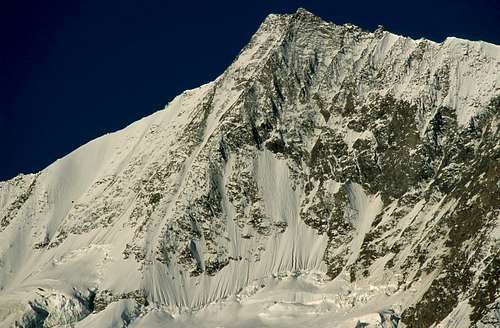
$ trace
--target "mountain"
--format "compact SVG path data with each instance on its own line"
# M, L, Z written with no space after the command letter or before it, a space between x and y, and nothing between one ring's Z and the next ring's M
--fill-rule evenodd
M349 24L335 25L300 8L295 14L269 15L229 68L214 81L175 97L165 108L117 132L95 139L36 174L21 175L0 185L0 326L40 327L432 327L498 327L500 320L500 216L499 115L500 46L450 37L441 43L398 36L379 28L371 32Z

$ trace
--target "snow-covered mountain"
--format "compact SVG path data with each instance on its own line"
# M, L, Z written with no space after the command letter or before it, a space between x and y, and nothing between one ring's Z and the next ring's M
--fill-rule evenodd
M269 15L229 68L213 82L180 94L163 109L117 132L95 139L36 174L22 175L0 184L0 326L30 327L320 327L451 327L499 327L500 317L500 167L499 162L500 46L452 38L439 43L394 35L381 27L372 33L351 25L334 25L300 9L291 15Z

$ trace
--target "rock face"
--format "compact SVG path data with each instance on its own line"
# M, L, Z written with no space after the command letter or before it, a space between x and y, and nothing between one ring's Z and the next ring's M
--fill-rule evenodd
M166 108L121 130L92 141L38 173L20 176L0 184L0 320L5 326L48 327L69 324L79 327L166 326L302 326L306 322L317 326L364 327L368 325L420 327L498 327L500 321L499 282L500 190L499 167L500 46L451 38L440 43L397 36L380 28L371 33L352 25L334 25L300 8L294 15L269 15L249 42L226 71L214 81L176 97Z

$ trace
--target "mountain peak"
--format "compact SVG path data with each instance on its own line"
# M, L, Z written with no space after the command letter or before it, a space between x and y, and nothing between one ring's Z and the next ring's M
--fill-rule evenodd
M290 14L269 14L266 18L257 32L258 32L263 28L268 30L274 26L284 24L296 24L303 21L315 22L319 23L320 22L325 22L321 18L315 15L309 11L301 7L299 7L294 13Z
M300 16L299 15L309 16L318 17L306 9L302 7L298 7L294 15Z
M299 7L294 14L292 14L293 17L292 22L307 21L305 22L316 23L325 23L325 21L320 17L301 7Z
M292 15L269 15L228 69L214 81L179 95L164 109L123 129L90 142L36 174L22 176L0 184L0 322L24 327L76 325L80 327L100 327L119 318L136 327L176 326L220 326L247 326L280 324L284 326L329 325L348 327L371 324L397 326L399 319L408 326L427 327L461 322L494 322L497 261L489 255L497 243L498 219L497 184L498 161L492 161L498 147L498 56L484 55L497 50L481 44L419 42L382 31L371 33L349 25L327 24L302 8Z

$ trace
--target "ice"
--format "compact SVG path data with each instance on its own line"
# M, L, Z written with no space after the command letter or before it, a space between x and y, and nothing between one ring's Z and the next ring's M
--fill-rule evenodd
M228 69L214 81L176 96L165 108L122 129L89 142L38 173L19 176L0 185L0 326L12 326L16 320L34 324L44 320L51 325L75 324L80 327L326 327L389 326L388 320L419 301L439 273L422 273L416 282L410 285L418 270L402 278L399 270L419 242L463 200L436 193L407 207L394 198L383 204L381 195L352 181L341 181L335 172L328 177L312 177L308 186L303 176L313 175L307 164L309 153L324 128L334 131L351 156L357 141L366 140L376 145L375 130L352 130L337 112L342 111L348 92L356 92L352 118L361 118L377 97L387 95L417 105L422 112L421 138L425 133L428 120L440 106L448 106L456 113L458 126L466 126L471 118L479 115L498 92L500 47L492 44L449 38L441 43L406 38L382 31L365 32L352 25L337 25L321 21L302 9L295 15L270 15ZM334 279L326 275L325 250L330 242L326 231L307 225L299 213L310 210L311 203L301 207L305 197L315 198L322 192L331 199L345 190L348 202L338 209L349 223L347 243L336 246L345 252L345 269ZM378 236L389 248L365 269L372 274L351 283L348 270L355 270L365 241L378 214L382 216L377 225L389 227ZM285 153L294 147L301 152L286 155L255 143L247 134L251 127L271 125L265 112L280 96L285 107L273 110L274 138L284 134ZM255 193L240 214L229 198L228 184L245 173L249 176L249 190L255 182ZM463 299L439 327L466 327L471 308ZM264 233L260 233L247 222L240 228L237 214L248 220L250 206L262 208ZM92 298L105 290L117 297L100 312L92 312ZM220 145L231 131L241 137L223 157L219 159ZM194 275L181 260L180 251L188 244L187 261L199 263L202 272ZM218 258L229 261L211 274L206 273L207 260ZM437 258L447 249L441 239L427 252ZM391 249L411 230L417 236L395 252ZM219 196L217 216L210 202L203 203L210 191ZM181 221L201 207L207 207L197 222ZM267 79L289 86L278 92L260 81ZM301 93L311 83L315 101L303 101ZM331 158L326 168L334 172L339 158ZM387 263L394 260L394 273L385 269ZM500 234L498 223L491 233L494 239ZM392 213L405 213L391 223ZM144 300L130 296L136 292L143 293ZM321 81L315 80L314 70L320 70ZM321 102L330 116L318 111ZM195 229L208 233L196 237ZM216 180L218 185L210 190L210 183ZM422 191L413 189L403 197ZM248 189L237 196L245 199ZM163 251L174 258L162 258ZM296 128L302 124L312 131Z

